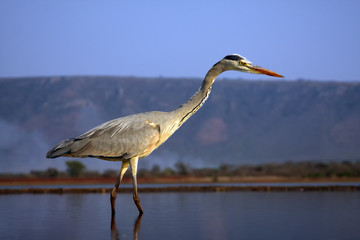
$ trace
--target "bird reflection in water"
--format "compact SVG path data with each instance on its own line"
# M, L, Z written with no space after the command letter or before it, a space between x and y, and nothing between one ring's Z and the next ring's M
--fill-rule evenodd
M120 239L119 234L119 232L117 228L116 223L115 214L112 214L111 219L111 232L112 240L118 240ZM142 219L143 215L141 212L136 219L134 223L133 232L133 239L136 240L138 239L138 233L140 229Z

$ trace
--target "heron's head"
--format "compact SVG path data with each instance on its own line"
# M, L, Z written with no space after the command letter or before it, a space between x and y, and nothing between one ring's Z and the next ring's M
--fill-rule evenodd
M223 64L225 71L228 70L232 70L245 72L259 74L264 74L276 77L283 77L283 76L277 73L267 69L254 65L248 60L244 57L240 55L236 54L232 54L225 57L218 63Z

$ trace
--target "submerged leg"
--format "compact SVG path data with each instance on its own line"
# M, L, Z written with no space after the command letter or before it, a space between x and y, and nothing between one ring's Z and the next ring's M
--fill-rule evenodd
M142 207L140 203L140 199L138 195L137 184L137 179L136 174L137 176L137 171L138 157L137 157L130 159L130 164L132 173L133 185L133 198L136 205L138 209L140 214L144 213Z
M125 173L129 167L130 164L129 161L123 161L121 170L116 182L112 191L110 195L110 199L111 205L112 215L116 214L115 213L115 202L117 194L118 189L121 181Z
M115 214L112 214L111 219L111 234L112 238L110 238L115 240L119 239L119 235L118 230L116 224Z
M139 240L138 239L138 235L140 228L143 214L141 213L140 213L137 218L134 224L133 233L133 239Z

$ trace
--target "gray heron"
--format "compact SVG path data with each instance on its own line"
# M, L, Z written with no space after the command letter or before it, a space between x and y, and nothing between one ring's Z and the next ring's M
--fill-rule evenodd
M77 137L68 139L63 141L49 151L46 156L48 158L56 158L61 156L68 157L77 157L84 158L89 157L112 161L122 161L122 167L110 196L112 214L115 214L115 202L120 182L128 168L130 167L132 175L133 187L133 199L141 215L143 211L138 194L137 183L137 176L138 160L147 156L162 144L205 103L209 96L215 79L222 73L230 70L260 74L264 74L276 77L283 77L283 76L270 70L257 66L253 64L243 56L237 54L233 54L225 57L211 68L206 75L199 90L185 103L176 109L169 112L155 111L136 114L115 119L104 123Z

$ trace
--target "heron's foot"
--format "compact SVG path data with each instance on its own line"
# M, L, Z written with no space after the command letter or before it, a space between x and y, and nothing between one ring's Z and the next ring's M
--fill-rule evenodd
M143 210L141 205L140 202L140 198L136 195L134 195L133 198L136 205L139 211L139 215L142 215L143 214Z

